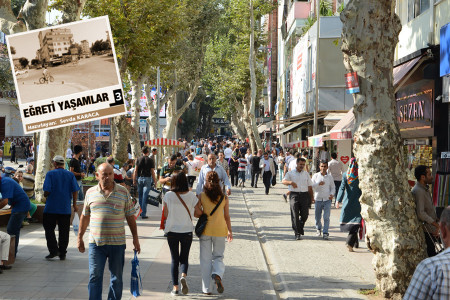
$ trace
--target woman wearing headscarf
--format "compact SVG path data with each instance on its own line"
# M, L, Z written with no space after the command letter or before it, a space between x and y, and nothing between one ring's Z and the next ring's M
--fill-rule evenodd
M343 203L340 219L340 229L345 232L349 232L346 242L349 251L353 253L353 248L358 241L357 233L360 227L361 219L361 206L359 200L362 193L359 187L358 170L358 165L356 159L352 158L347 172L343 174L343 177L341 185L339 189L336 201L336 208L339 208L339 203Z
M211 294L212 284L214 282L219 293L223 293L224 289L222 282L225 266L223 262L225 246L225 237L229 243L233 238L229 210L229 204L228 197L224 194L220 185L220 180L218 174L214 171L209 171L206 176L203 191L200 195L200 200L203 211L208 216L208 220L202 236L200 238L200 263L202 279L202 290L204 294ZM211 213L217 205L217 208L211 216Z

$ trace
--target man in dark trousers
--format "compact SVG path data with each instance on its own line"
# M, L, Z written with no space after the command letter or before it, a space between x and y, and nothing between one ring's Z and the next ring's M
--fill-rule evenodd
M74 212L77 213L77 194L80 189L73 173L64 169L65 159L58 155L53 158L54 170L49 171L46 175L43 187L44 193L46 200L43 216L43 225L47 242L47 247L50 253L45 258L48 260L58 256L62 260L66 259L67 248L69 241L71 210L71 203L73 206ZM56 240L55 229L57 223L58 225L59 237L59 241Z
M78 196L79 196L79 200L84 200L83 189L82 184L82 180L85 176L85 173L82 172L81 169L80 157L83 149L81 145L76 145L74 148L73 154L73 158L71 160L69 164L69 169L74 175L80 188Z
M304 225L308 217L310 203L314 203L314 198L312 186L312 181L310 175L304 170L306 162L305 158L297 158L297 168L288 172L282 181L283 184L288 186L290 193L289 195L292 225L296 239L301 241L301 235L304 235Z
M138 189L139 201L142 211L141 216L142 219L147 219L147 199L151 188L154 183L156 184L156 179L154 170L155 168L155 163L153 159L149 157L149 150L148 146L144 146L142 149L143 156L139 157L136 162L133 178L134 185L137 185Z
M254 154L250 160L251 168L251 186L257 188L257 184L258 178L260 174L260 168L261 152L263 151L254 151Z
M12 209L10 218L7 225L7 233L10 235L15 235L15 254L17 254L21 227L22 223L30 209L30 201L28 197L24 191L16 181L9 177L0 178L0 191L2 199L0 201L0 209L4 207L8 203Z

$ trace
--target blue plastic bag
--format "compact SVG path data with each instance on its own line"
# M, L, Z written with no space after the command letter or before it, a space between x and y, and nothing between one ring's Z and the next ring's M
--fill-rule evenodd
M134 257L132 261L131 280L130 286L130 290L131 294L135 297L142 295L143 291L143 289L141 277L139 267L139 261L137 257L137 252L135 249L134 253Z

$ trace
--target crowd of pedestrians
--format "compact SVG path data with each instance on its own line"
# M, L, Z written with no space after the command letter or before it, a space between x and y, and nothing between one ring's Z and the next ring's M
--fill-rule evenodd
M71 150L69 162L62 155L56 155L53 159L53 169L46 174L43 189L46 202L43 217L43 225L49 253L45 258L51 261L58 256L61 261L66 259L72 212L81 215L77 243L78 250L83 253L89 248L89 280L88 287L90 299L101 299L104 271L107 261L111 279L107 299L118 299L122 298L125 251L125 220L131 232L134 249L138 254L141 250L136 219L139 211L142 220L148 219L147 202L150 192L160 187L162 191L163 228L171 254L172 295L188 294L189 255L194 236L194 218L207 218L207 223L201 232L195 232L199 237L202 293L209 296L215 290L222 294L225 289L223 279L225 272L224 256L226 242L232 242L233 236L229 210L232 187L258 189L258 179L262 180L266 196L278 181L287 187L282 199L289 203L292 227L295 240L301 240L305 232L305 225L313 203L316 235L327 241L330 237L330 214L333 203L337 209L342 205L340 220L340 230L348 233L346 247L351 253L358 244L358 234L362 229L358 167L356 157L350 160L348 168L338 161L336 153L331 153L331 160L311 161L308 151L285 150L277 144L264 143L263 148L253 152L245 141L208 139L185 142L186 149L164 159L159 172L155 159L159 150L145 146L136 161L130 159L119 169L110 156L96 169L95 176L98 183L83 195L82 179L87 175L81 163L83 148L77 145ZM8 204L12 209L6 233L0 232L0 272L12 268L5 263L8 259L9 235L15 235L16 256L24 219L33 215L33 204L30 200L34 193L33 160L29 160L25 172L6 170L0 180L1 201L0 208ZM430 257L436 255L434 237L441 235L445 246L449 245L450 213L447 207L439 220L436 215L427 186L431 181L431 173L429 168L420 165L416 170L417 183L412 192L416 200L418 218L425 223L424 232ZM424 284L419 281L425 276L444 276L440 273L429 270L430 266L449 264L441 253L434 259L424 261L419 267L408 290L408 294L420 294ZM78 212L77 200L84 200L83 210ZM89 228L88 246L84 242L84 236ZM58 224L58 239L54 233ZM136 189L136 201L133 196Z

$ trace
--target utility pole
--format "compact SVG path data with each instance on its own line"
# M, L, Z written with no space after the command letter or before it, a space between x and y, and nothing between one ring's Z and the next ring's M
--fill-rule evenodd
M160 116L159 118L160 110L160 69L161 68L157 67L157 84L156 99L157 103L156 116L156 137L154 138L159 138L159 122Z
M157 67L157 84L156 99L157 103L156 116L156 135L155 139L159 138L160 110L160 69L161 68ZM155 160L156 171L157 169L158 171L158 157L163 154L157 153Z
M315 84L315 100L314 111L313 132L313 136L317 135L318 127L318 112L319 106L318 108L319 102L319 82L318 78L319 68L319 46L320 38L319 40L320 34L320 0L315 0L316 8L317 27L316 40L316 49L315 72L314 80ZM316 172L316 149L313 148L313 160L312 173Z

